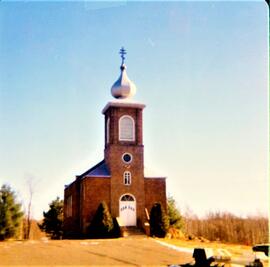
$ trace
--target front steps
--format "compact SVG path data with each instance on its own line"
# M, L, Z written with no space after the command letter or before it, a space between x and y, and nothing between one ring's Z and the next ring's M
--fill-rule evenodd
M124 226L126 227L121 227L121 232L123 237L146 237L145 233L139 228L135 226Z

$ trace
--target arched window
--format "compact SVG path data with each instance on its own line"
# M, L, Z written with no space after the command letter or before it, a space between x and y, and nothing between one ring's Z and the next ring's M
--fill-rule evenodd
M107 119L106 128L106 139L107 145L110 141L110 118Z
M134 141L135 139L135 131L134 126L135 124L133 119L131 116L123 115L119 120L119 140L126 141Z
M134 198L130 195L126 194L128 195L124 195L121 197L121 201L134 201Z
M125 171L123 175L124 183L126 185L131 185L131 172L127 171Z

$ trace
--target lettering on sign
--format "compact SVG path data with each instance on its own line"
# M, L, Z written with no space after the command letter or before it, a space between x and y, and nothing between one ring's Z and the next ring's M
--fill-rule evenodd
M122 207L121 207L120 211L123 211L127 209L131 210L135 212L135 208L129 205L128 206L126 205Z

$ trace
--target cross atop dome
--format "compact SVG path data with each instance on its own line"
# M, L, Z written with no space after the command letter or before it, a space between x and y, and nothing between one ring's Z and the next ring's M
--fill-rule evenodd
M124 65L125 55L127 54L125 49L123 48L125 47L122 47L119 52L120 56L121 54L122 61L122 65Z
M120 67L121 72L119 77L117 81L115 82L111 88L111 92L112 96L118 99L122 99L131 98L136 92L136 87L134 83L130 80L129 79L126 72L126 66L124 63L126 52L126 51L123 46L118 53L120 54L122 59L122 63Z

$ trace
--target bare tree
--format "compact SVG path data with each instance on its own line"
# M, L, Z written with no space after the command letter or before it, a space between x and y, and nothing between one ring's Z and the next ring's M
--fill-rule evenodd
M31 226L31 218L32 214L31 213L32 205L32 201L34 192L33 187L33 181L34 179L32 175L29 175L26 182L28 188L29 200L28 198L27 209L26 214L27 214L25 219L24 239L28 239L30 238Z

